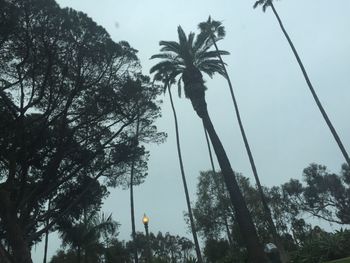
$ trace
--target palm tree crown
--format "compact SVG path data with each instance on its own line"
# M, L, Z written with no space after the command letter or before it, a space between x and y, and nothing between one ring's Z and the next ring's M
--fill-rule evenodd
M208 41L208 38L199 34L196 38L194 33L190 33L187 37L183 30L180 25L178 28L178 34L179 42L171 41L160 41L161 53L152 56L151 59L160 58L163 60L151 68L150 73L155 73L155 80L165 80L166 86L177 79L179 90L179 96L181 93L181 79L184 84L185 97L190 98L195 92L195 87L190 85L194 80L203 84L201 88L203 89L204 85L201 72L206 73L210 78L216 73L225 76L224 70L220 62L217 58L217 54L224 55L228 55L230 52L219 50L218 52L209 50L213 45L212 41ZM167 79L163 77L167 75Z
M201 22L198 26L201 32L200 34L206 37L206 36L214 38L215 42L224 38L226 34L225 28L224 27L220 21L212 20L210 15L208 19L206 22Z
M254 8L255 8L260 5L261 7L262 5L263 12L265 12L267 8L267 7L271 6L272 2L272 0L259 0L257 1L256 1L253 7Z

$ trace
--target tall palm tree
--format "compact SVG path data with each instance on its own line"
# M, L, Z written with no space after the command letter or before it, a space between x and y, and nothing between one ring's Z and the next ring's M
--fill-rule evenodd
M133 189L134 183L135 163L135 161L133 160L131 165L130 178L130 202L131 216L132 234L132 238L135 244L133 253L134 255L134 262L137 263L138 263L138 255L136 243L136 232L135 221L134 202L134 194ZM140 120L140 116L138 113L137 119L135 137L136 143L138 143L139 130Z
M273 4L273 0L259 0L255 2L254 7L255 8L260 5L265 13L265 11L270 6L276 18L283 33L289 44L301 70L305 80L314 99L324 119L330 130L348 165L350 165L350 159L348 154L343 144L334 127L322 105L317 95L309 78L305 68L297 52L295 47L288 34Z
M276 228L272 218L271 212L268 206L265 195L262 188L255 163L249 144L245 131L241 118L239 109L237 101L234 93L232 84L222 57L218 51L217 41L225 37L226 33L224 27L220 21L212 20L210 16L209 16L208 20L199 24L198 26L204 38L206 37L211 40L217 52L217 56L223 68L225 75L226 80L227 80L237 119L246 150L250 163L256 183L260 197L264 210L265 217L274 240L278 248L283 262L287 262L287 256L284 248L281 241L280 237L278 236Z
M171 80L178 78L178 84L181 85L181 79L184 85L185 96L189 98L195 111L202 121L208 133L218 160L230 197L232 203L235 209L238 224L240 228L242 237L246 243L248 254L248 262L266 262L265 256L261 245L260 245L256 231L242 194L239 188L228 158L221 142L218 136L208 113L205 97L205 88L202 72L207 73L211 78L216 72L224 76L224 70L221 63L216 57L218 52L222 55L229 54L225 51L209 51L213 44L206 39L200 36L195 37L194 33L190 33L187 37L180 25L178 31L179 42L171 41L160 41L161 53L151 57L163 60L151 68L150 72L165 72L169 74Z
M183 162L181 150L179 133L177 116L176 111L173 100L171 89L171 85L174 84L174 81L170 79L167 72L159 71L154 75L154 80L164 82L164 92L168 91L169 97L171 104L174 119L176 138L178 156L180 168L181 175L184 189L187 207L189 217L190 221L191 230L193 237L197 259L199 263L203 263L199 244L195 225L192 212L191 203L188 191L187 182L183 164Z

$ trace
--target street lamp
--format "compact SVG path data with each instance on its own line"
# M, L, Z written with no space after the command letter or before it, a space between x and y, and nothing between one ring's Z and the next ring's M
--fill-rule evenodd
M149 233L148 229L149 217L145 216L147 215L145 213L142 219L143 224L144 224L146 235L147 249L146 254L147 252L147 263L150 263L151 261L151 254L149 238Z
M148 235L148 228L149 218L145 213L142 219L142 221L145 226L146 231L146 235Z

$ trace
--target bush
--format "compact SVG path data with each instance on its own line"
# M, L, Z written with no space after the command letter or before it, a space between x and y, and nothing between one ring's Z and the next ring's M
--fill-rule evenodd
M296 251L292 257L292 263L319 263L342 258L350 256L350 231L341 229L341 230L334 233L322 233L318 236L314 236L305 242L301 248Z

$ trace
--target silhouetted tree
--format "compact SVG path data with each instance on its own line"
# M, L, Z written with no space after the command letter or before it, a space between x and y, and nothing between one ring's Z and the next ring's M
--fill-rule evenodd
M349 168L345 163L342 167L340 175L335 174L328 171L326 166L316 164L312 164L303 170L303 179L306 185L295 179L291 179L289 182L284 184L283 188L286 198L291 205L298 208L299 213L305 212L329 222L340 224L350 224L350 210L349 206L350 200L350 191Z
M348 154L343 144L332 123L323 107L309 78L305 68L294 45L287 32L273 4L273 0L259 0L255 2L254 7L255 8L261 4L264 13L269 6L272 10L276 18L283 33L289 44L301 70L305 80L314 99L323 117L333 136L345 159L348 165L350 166L350 159Z
M140 68L135 50L126 42L114 43L104 29L96 24L85 14L69 9L62 9L52 0L22 0L18 1L2 0L1 5L1 15L11 26L0 25L1 34L0 53L0 224L0 251L7 251L7 257L15 263L31 263L30 248L49 229L56 226L59 220L80 215L82 211L81 202L99 203L106 186L113 186L128 170L131 161L135 158L137 169L145 170L148 154L145 148L134 143L133 128L138 116L138 110L135 106L141 96L147 97L147 110L155 112L154 117L159 116L159 106L157 101L148 95L152 86L145 87L139 94L129 93L129 87L125 84L129 78L138 79ZM157 132L155 126L150 124L155 120L150 118L149 132L150 140ZM44 203L51 199L50 210L45 209Z
M101 240L101 234L114 235L117 229L117 222L112 220L111 215L107 217L103 214L98 214L95 210L91 211L85 212L81 218L75 222L67 221L59 225L59 230L64 247L69 247L69 250L76 252L77 263L83 262L85 263L92 262L96 262L99 257L104 254L104 246ZM82 261L82 256L84 256L84 260Z
M140 143L150 143L148 142L158 143L163 142L165 138L165 134L161 133L156 133L154 125L152 121L149 121L156 118L160 115L159 111L154 109L153 101L161 91L158 86L153 85L150 81L148 77L140 75L137 80L128 79L125 85L128 87L128 93L136 98L134 106L137 111L137 118L134 129L133 142L136 146L140 146ZM132 160L130 166L130 177L128 185L130 189L130 198L131 216L132 234L133 240L136 234L134 210L134 186L142 183L146 175L147 175L145 170L139 169L146 166L141 163L137 164L137 154ZM135 245L134 257L136 263L138 262L137 253L137 248ZM121 183L125 185L126 180L121 176Z
M195 38L194 32L187 36L179 25L178 32L179 42L171 41L160 41L162 53L152 56L152 58L158 58L163 60L152 67L150 72L160 74L164 72L169 76L172 81L179 76L178 83L181 84L181 79L184 85L185 96L190 99L193 107L197 114L202 120L211 140L230 195L231 201L236 210L237 220L248 249L249 258L249 262L265 262L265 257L257 236L256 231L242 195L237 184L234 174L227 156L222 144L215 130L208 113L205 98L205 89L204 82L201 71L212 77L215 72L225 76L222 65L217 58L217 51L208 51L213 43L206 41L208 38L199 37ZM219 51L220 54L228 54L228 52L223 51Z
M212 20L210 16L206 22L201 22L198 26L203 36L208 38L212 41L215 48L217 52L217 55L221 63L225 73L224 77L227 79L228 84L236 115L244 143L249 159L250 163L253 173L259 192L261 200L264 210L266 219L270 227L270 230L275 242L278 247L284 262L288 261L287 260L287 256L277 232L275 225L272 219L271 212L267 204L266 198L263 191L260 181L255 163L243 125L241 118L239 109L237 101L234 93L232 84L229 76L224 62L221 56L218 51L217 41L225 37L226 33L224 27L220 21Z

